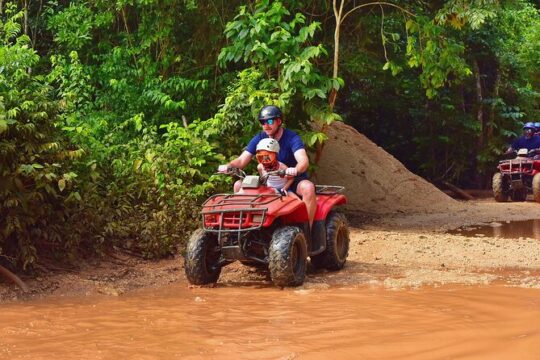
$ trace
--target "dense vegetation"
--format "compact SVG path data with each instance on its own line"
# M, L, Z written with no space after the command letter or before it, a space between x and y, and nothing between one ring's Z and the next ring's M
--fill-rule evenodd
M153 257L174 252L197 223L197 204L210 193L230 186L226 180L213 174L218 164L239 153L258 126L253 120L260 106L273 102L285 109L287 125L300 131L309 147L320 157L326 124L341 119L359 129L418 173L432 180L446 178L467 186L484 186L507 139L519 133L522 120L539 121L540 16L532 1L512 0L387 1L374 6L357 1L316 1L134 0L92 1L38 0L0 1L0 262L28 270L39 261L74 260L82 253L102 253L115 246Z

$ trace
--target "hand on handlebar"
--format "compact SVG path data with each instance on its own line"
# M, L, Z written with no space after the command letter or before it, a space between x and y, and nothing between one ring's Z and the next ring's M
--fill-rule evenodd
M266 172L265 176L267 177L270 176L274 176L285 177L286 175L286 171L284 170L276 170L272 171Z
M294 167L290 167L285 170L285 175L291 177L296 177L298 174L297 169Z
M243 170L239 168L231 167L228 165L219 165L218 168L218 173L221 174L230 175L235 176L241 179L245 178L246 174Z

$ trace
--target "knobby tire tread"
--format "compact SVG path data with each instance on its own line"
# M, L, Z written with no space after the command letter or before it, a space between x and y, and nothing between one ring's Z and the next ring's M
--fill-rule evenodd
M505 193L504 188L504 178L502 174L498 172L493 175L492 184L493 193L494 197L497 202L506 202L508 199L508 195Z
M540 203L540 173L536 174L535 174L532 181L532 187L533 197L535 201Z
M271 278L274 284L281 287L290 286L298 286L304 283L307 261L307 247L304 235L300 228L293 226L285 226L275 230L272 237L269 250L269 267ZM294 264L291 264L291 260L292 248L295 242L299 242L300 247L299 260L301 262L299 271L295 273Z
M328 216L326 222L326 229L327 233L326 242L326 248L324 252L318 255L312 256L311 259L312 265L316 268L325 268L328 270L334 271L342 269L345 265L348 254L350 242L348 224L346 218L343 214L331 211ZM340 258L338 254L337 243L337 238L339 231L343 226L346 237L345 242L346 251L343 258Z
M216 283L221 273L221 267L217 266L214 271L208 271L206 262L207 248L210 246L217 246L217 239L213 236L205 232L201 229L197 229L192 235L188 243L185 259L185 273L190 283L196 285L204 285L214 283Z

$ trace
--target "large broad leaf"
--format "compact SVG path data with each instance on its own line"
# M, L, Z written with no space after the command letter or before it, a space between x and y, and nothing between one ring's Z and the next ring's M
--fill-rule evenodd
M65 189L66 185L66 183L64 179L60 179L58 182L58 187L60 191L63 191Z

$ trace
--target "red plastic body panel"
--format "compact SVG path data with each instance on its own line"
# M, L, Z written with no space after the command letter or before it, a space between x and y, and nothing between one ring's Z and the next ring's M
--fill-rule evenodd
M346 204L347 201L345 196L341 194L336 194L332 195L317 195L317 208L314 219L315 221L327 219L326 218L328 214L335 206L342 205Z
M254 189L244 189L242 194L222 194L211 197L203 205L202 212L206 227L216 227L220 226L224 229L246 229L270 226L277 218L281 218L284 224L296 223L303 223L308 221L308 214L304 203L295 197L276 195L274 189L265 187ZM324 220L334 206L346 204L346 197L341 194L321 194L317 197L317 208L314 220ZM264 217L264 223L261 222Z
M220 220L218 216L226 216L223 227L232 229L245 228L262 225L264 227L270 226L276 218L285 216L291 214L298 218L307 220L307 212L304 203L297 199L287 196L283 197L276 194L273 188L262 187L255 189L244 189L242 194L228 194L218 195L210 199L203 206L203 215L205 215L205 226L217 226ZM229 214L216 214L214 218L209 218L206 214L211 211L213 213L221 211L229 211ZM239 223L240 216L234 213L239 213L241 208L244 212L241 223ZM265 215L264 223L261 224L259 219L263 216L263 212ZM239 203L234 203L237 198Z

